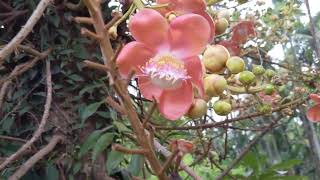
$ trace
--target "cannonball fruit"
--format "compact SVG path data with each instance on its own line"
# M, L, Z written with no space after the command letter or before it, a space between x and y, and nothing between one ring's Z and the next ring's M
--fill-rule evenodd
M213 108L216 114L221 116L225 116L229 114L231 112L232 108L231 104L229 102L221 100L216 101L213 105Z
M248 71L242 71L244 72L240 72L239 75L239 80L242 84L247 85L248 85L252 84L255 80L255 76L252 72Z
M205 100L201 99L195 99L187 114L187 116L193 119L199 118L205 115L207 111L207 104Z
M221 18L217 20L215 24L215 31L216 35L219 35L225 32L229 25L228 20L225 18Z
M267 95L272 95L275 90L275 87L271 84L267 84L264 89L264 93Z
M252 71L255 75L259 76L264 74L265 70L263 67L264 66L258 65L253 65L253 67Z
M276 72L274 70L268 69L265 71L265 75L266 77L271 79L272 77L276 75Z
M204 87L206 95L210 96L208 97L218 96L223 93L223 92L227 87L227 83L226 79L222 76L216 74L212 74L208 76L204 79Z
M206 49L203 56L203 62L205 67L209 72L214 73L218 72L224 69L226 63L230 56L228 51L224 46L220 45L211 45L206 48Z
M243 59L237 56L232 56L234 57L230 57L227 61L226 64L226 66L228 69L232 74L236 74L241 72L244 71L245 67L245 64Z

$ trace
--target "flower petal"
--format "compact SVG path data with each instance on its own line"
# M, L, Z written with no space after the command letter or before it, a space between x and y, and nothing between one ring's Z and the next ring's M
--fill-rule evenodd
M135 41L134 41L125 45L121 51L116 61L120 72L123 78L127 78L131 70L135 70L138 75L140 71L139 66L141 66L145 64L149 59L153 57L155 53L150 49L148 48L143 44L139 42Z
M208 22L211 29L211 33L210 35L209 42L210 42L214 39L215 35L215 24L211 16L205 11L200 11L197 13L195 14L198 14L204 17Z
M255 31L254 26L254 22L252 21L243 21L239 23L232 28L232 41L234 41L240 44L243 44L248 40L249 36L254 36L256 34Z
M138 80L138 85L141 93L146 99L153 100L153 96L158 102L163 91L162 89L156 86L150 81L149 77L139 77Z
M316 94L310 94L309 96L315 103L320 104L320 96Z
M220 41L219 44L222 45L227 48L231 56L239 56L241 54L241 50L239 45L238 43L231 40L222 40L224 41Z
M129 23L129 29L134 39L147 45L159 50L160 49L164 49L162 48L168 49L168 34L169 26L165 18L158 12L154 10L145 8L132 17Z
M170 25L169 35L170 41L170 46L172 53L178 57L183 58L194 56L199 54L205 47L210 37L211 31L209 24L206 19L199 15L195 14L188 14L177 17L173 20Z
M320 122L320 105L317 105L312 107L307 111L307 115L306 113L308 119L313 122Z
M204 91L203 76L204 74L203 69L203 65L199 57L197 56L193 56L195 57L189 57L191 58L184 59L185 64L185 68L187 69L188 74L191 78L191 82L195 85L201 97L205 96L204 95Z
M175 11L181 14L192 13L199 11L204 11L206 8L206 4L204 0L156 0L157 4L162 4L169 3L169 7L167 9L171 11Z
M165 117L170 120L176 120L178 119L188 112L189 109L192 104L193 100L193 91L191 83L189 81L185 81L180 88L179 88L172 90L164 90L159 100L158 107L161 114Z

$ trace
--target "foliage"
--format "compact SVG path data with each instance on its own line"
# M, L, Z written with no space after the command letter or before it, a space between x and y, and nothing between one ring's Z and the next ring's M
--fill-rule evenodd
M85 7L73 10L66 5L66 1L57 0L46 9L44 14L22 44L42 52L50 48L53 50L46 59L38 61L36 65L12 80L7 89L3 104L0 104L0 161L14 153L31 137L37 128L43 112L46 98L46 86L45 61L50 61L53 85L53 98L49 118L41 137L27 153L0 172L0 179L6 179L10 176L36 152L50 142L51 137L58 132L66 137L65 142L57 147L28 171L22 179L43 179L56 180L64 178L69 179L95 179L100 167L104 168L103 172L116 179L130 179L134 176L147 179L156 179L142 154L127 154L112 149L112 144L120 144L129 149L137 149L141 147L135 143L135 137L129 119L107 104L105 98L116 94L104 71L98 71L87 68L83 62L88 59L102 64L102 57L98 43L81 35L81 26L93 30L90 26L75 24L74 17L90 16ZM304 106L293 106L271 114L268 112L262 116L246 118L246 121L227 123L211 128L192 130L174 130L175 127L200 125L217 122L221 117L214 114L210 101L208 114L199 120L183 117L176 121L168 121L156 109L152 116L151 126L156 130L155 137L160 143L168 148L171 141L177 139L186 139L192 141L195 147L193 153L185 155L182 161L189 166L204 179L215 179L226 169L246 146L275 120L279 120L279 124L275 127L256 144L224 178L269 180L270 179L316 179L320 177L320 160L315 151L319 150L313 143L318 140L319 127L309 122L304 115L306 110ZM261 9L252 9L244 6L253 2L217 1L208 1L212 6L208 9L214 17L213 9L228 9L232 11L230 22L234 22L228 30L214 39L218 43L226 46L237 55L242 56L248 69L252 69L252 64L260 64L267 69L274 69L283 83L275 88L282 100L276 106L280 106L298 98L307 97L309 93L320 91L319 61L314 51L316 47L308 24L301 21L301 17L306 16L301 9L305 4L299 0L274 1L274 8ZM26 22L39 2L39 0L13 0L0 2L0 50L11 40ZM228 115L228 119L244 116L259 111L257 97L235 95L230 104L240 107ZM34 56L18 47L0 66L1 80L8 76L16 66L31 60ZM129 89L136 111L142 120L146 117L153 103L143 98L137 88L137 82L133 79L129 84ZM116 10L125 13L130 11L130 1L123 1L121 5L103 0L102 11L105 22L109 22L112 18L111 11ZM114 49L132 40L124 19L117 28L117 37L111 41ZM270 53L276 45L284 51L284 59L274 59ZM248 25L244 28L251 30L242 37L239 21L247 14ZM191 179L185 171L179 171L180 178ZM320 13L314 18L319 32L320 26ZM157 156L162 164L166 161L165 157L157 152ZM157 127L170 127L174 129L167 131L157 129ZM2 137L15 137L20 139L9 140ZM170 166L167 172L174 172L174 168ZM276 84L277 78L269 80ZM240 37L246 39L239 44ZM11 11L10 16L2 15ZM2 4L6 4L13 9L7 8Z

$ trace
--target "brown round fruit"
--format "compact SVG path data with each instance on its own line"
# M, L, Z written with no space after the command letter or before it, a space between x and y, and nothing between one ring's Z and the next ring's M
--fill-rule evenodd
M206 48L206 49L203 56L203 62L205 67L208 71L212 73L216 73L224 69L225 66L228 59L229 59L230 55L228 51L224 46L220 45L211 45Z
M207 104L205 100L201 99L195 99L187 114L187 116L193 119L200 118L206 114L207 110Z
M227 87L227 83L226 79L222 76L214 74L207 76L204 80L204 87L206 95L210 96L208 97L218 96L223 93L223 92Z
M222 19L218 19L215 24L215 29L216 27L215 31L216 35L219 35L225 32L229 25L228 20L225 18L220 18Z

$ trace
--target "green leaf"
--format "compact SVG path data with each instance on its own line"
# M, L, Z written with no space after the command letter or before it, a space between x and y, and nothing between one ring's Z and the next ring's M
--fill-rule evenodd
M78 162L73 165L72 173L75 174L76 174L80 171L82 164L81 162Z
M118 132L131 132L131 130L125 126L125 125L120 122L114 121L113 125L120 131Z
M87 51L82 44L79 43L79 44L74 45L74 49L73 47L74 52L73 55L78 58L82 59L86 59L90 58L90 56Z
M143 168L144 158L142 155L133 155L131 159L130 163L128 167L128 171L134 176L138 176Z
M102 133L102 131L101 130L97 130L93 132L87 137L87 138L80 148L79 155L78 153L78 158L80 158L85 154L91 149L92 149Z
M76 74L73 74L69 76L69 78L75 81L79 82L80 81L84 81L84 79L80 76Z
M287 160L287 161L276 164L270 167L269 170L284 170L289 169L298 164L302 163L302 161L298 159L290 159L292 160Z
M10 130L14 122L14 117L15 116L11 115L9 116L5 119L3 119L1 123L2 123L2 130L7 131L5 132L10 133Z
M87 118L88 118L95 113L98 109L104 102L105 101L100 101L102 102L97 102L84 107L84 108L80 110L81 125L82 124L83 124Z
M98 155L103 151L112 143L114 136L114 134L112 133L106 133L104 134L99 138L97 142L93 148L92 156L92 160L95 161Z
M110 176L112 174L112 170L116 168L124 158L124 154L121 153L117 151L112 151L108 154L107 158L108 156L107 163L107 172Z
M56 167L52 164L48 164L47 168L46 169L47 172L46 177L47 180L59 180L59 173Z

